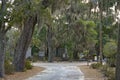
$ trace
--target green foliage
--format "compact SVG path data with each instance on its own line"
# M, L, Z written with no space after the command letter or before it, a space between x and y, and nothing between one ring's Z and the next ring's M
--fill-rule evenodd
M95 25L94 21L86 21L86 25L89 29L91 27L95 28L96 27L96 23Z
M0 21L2 21L9 24L10 26L13 25L19 29L19 26L24 28L24 21L29 17L35 15L33 14L37 15L38 27L43 27L40 32L41 33L38 33L38 29L37 27L35 31L32 40L32 52L36 54L34 59L32 60L35 60L39 58L37 56L40 49L42 47L46 48L46 35L47 31L46 24L52 26L53 30L52 29L53 37L54 44L52 44L54 48L58 47L60 45L63 47L67 46L69 56L71 60L73 57L73 51L76 50L87 55L90 50L89 49L93 47L97 41L99 32L97 32L99 25L97 28L97 24L100 23L99 15L101 14L97 13L91 12L91 9L95 9L96 6L100 7L100 9L103 9L104 13L102 21L103 31L103 50L104 54L108 59L108 63L111 65L115 64L115 60L117 48L117 45L115 41L117 37L115 37L117 33L117 27L113 26L114 19L115 17L113 13L110 9L115 3L117 1L113 0L100 0L101 3L103 3L101 7L96 4L100 1L96 0L91 0L91 2L90 3L86 3L82 2L84 0L14 0L14 4L10 4L8 1L7 4L6 9L10 9L11 10L6 10L2 15ZM6 58L7 59L12 60L9 53L11 53L15 47L16 43L17 38L18 39L20 32L20 30L16 30L12 29L12 30L8 32L7 37L9 37L7 45ZM8 61L6 62L5 63L5 68L7 73L11 73L13 69L12 64ZM30 69L33 67L30 63L30 61L26 61L25 65L26 69ZM95 64L90 65L94 68L98 68L102 65L98 63L96 64ZM107 75L112 74L112 73L113 72L109 71L105 74ZM1 28L1 31L5 29ZM0 9L1 7L1 2L0 4ZM56 18L59 16L59 19ZM41 1L45 1L44 3ZM7 26L5 26L6 30ZM114 32L114 35L110 35L113 34ZM7 0L10 1L12 0ZM38 25L41 24L43 25Z
M31 61L27 60L25 62L25 69L30 70L28 69L32 69L33 65L32 67Z
M106 65L102 65L99 63L94 63L90 66L94 69L97 69L101 71L106 78L107 76L107 80L115 80L115 68L111 67L109 67L109 65L104 64Z
M111 57L116 54L117 49L117 45L115 41L114 40L110 40L112 41L106 43L103 50L104 51L104 55L107 57Z
M40 32L38 33L40 34L35 34L37 38L41 40L43 42L45 42L46 38L47 31L45 26L43 24L43 26Z
M90 54L89 53L89 52L90 51L86 50L82 52L86 55Z
M111 66L115 66L115 64L116 58L115 60L117 51L117 45L115 41L114 40L110 40L112 41L106 43L103 49L103 51L106 58L107 56L108 61L106 62Z
M103 73L106 72L109 67L109 65L105 64L106 65L102 65L102 67L100 69Z
M32 55L34 56L38 56L39 48L35 46L32 46Z
M86 21L86 29L87 35L86 33L87 42L91 41L89 42L95 44L97 40L96 41L98 33L97 32L95 29L96 28L96 24L92 21Z
M12 60L13 60L11 55L9 51L6 51L5 58L5 60L9 61L8 60L12 62Z
M69 50L68 57L69 55L69 60L72 60L73 58L73 51L71 50Z
M5 65L4 63L5 69L5 73L8 74L13 74L14 72L14 68L12 64L9 60L5 60Z
M44 49L40 46L42 46L46 44L46 32L47 34L46 27L44 26L42 26L42 30L41 28L40 32L38 27L36 27L32 38L32 44L31 42L32 48L32 52L33 56L38 56L38 53L41 48Z
M53 21L52 16L51 9L47 8L48 9L43 9L41 15L42 13L43 20L47 23L45 24L52 25L52 19Z
M32 45L38 47L39 48L41 42L38 38L34 37L32 39Z
M107 77L108 77L108 80L115 80L115 72L113 70L109 69L103 74Z
M107 65L103 65L101 68L102 73L103 71L104 76L108 78L108 80L115 80L115 68L112 68Z
M98 69L103 65L100 63L94 63L90 65L92 66L91 67L94 69Z

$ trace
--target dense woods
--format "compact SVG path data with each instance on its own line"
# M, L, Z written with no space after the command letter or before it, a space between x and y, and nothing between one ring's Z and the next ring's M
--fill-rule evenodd
M25 71L25 66L27 50L28 50L30 46L31 50L32 57L29 58L33 60L39 59L39 53L40 51L44 52L44 56L43 61L53 62L55 60L80 61L78 60L84 59L88 61L91 59L94 60L95 55L97 57L96 61L101 63L106 60L106 61L109 66L109 67L113 67L116 69L115 74L115 80L120 80L120 34L120 27L119 29L120 23L120 0L0 0L0 77L4 77L5 75L5 64L7 60L13 66L14 70L14 71L18 72Z

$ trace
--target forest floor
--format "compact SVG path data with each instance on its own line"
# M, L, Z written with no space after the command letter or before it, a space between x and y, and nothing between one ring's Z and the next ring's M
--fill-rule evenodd
M89 66L85 65L80 65L82 66L79 66L81 71L83 72L85 78L83 79L88 80L108 80L106 79L105 79L104 75L99 71L95 69L93 69Z
M24 80L32 76L36 75L45 69L42 67L34 67L30 70L25 71L27 72L17 72L11 75L6 75L4 79L0 79L1 80Z

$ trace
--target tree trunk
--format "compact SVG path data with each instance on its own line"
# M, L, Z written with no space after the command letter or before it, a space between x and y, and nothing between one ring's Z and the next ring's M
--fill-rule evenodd
M100 23L100 28L99 28L99 41L101 42L99 44L100 44L100 47L99 47L100 48L100 53L99 53L100 54L100 63L102 64L103 55L102 55L102 38L104 38L102 37L102 22ZM102 19L102 18L101 18ZM101 21L102 21L102 20Z
M102 37L103 39L102 32L103 24L102 20L103 14L102 16L103 8L103 0L102 0L99 2L100 12L100 20L99 33L99 42L100 48L99 46L100 50L98 51L100 51L99 55L100 53L100 62L102 65L103 53L102 55L103 47L102 49L103 44Z
M52 26L51 28L48 24L48 30L47 37L48 49L48 61L51 62L54 60L51 58L53 58L53 54L52 41Z
M25 19L24 26L24 27L19 39L16 45L16 47L14 53L14 62L13 60L15 70L18 72L24 71L25 61L26 52L28 48L31 41L34 29L37 21L36 16L31 16L33 17L29 17L26 21Z
M120 80L120 24L117 26L119 26L118 39L118 46L116 59L116 79L114 80Z
M78 51L76 50L74 50L73 55L74 60L79 60Z
M120 80L120 20L119 18L118 27L118 31L119 29L118 36L118 45L117 49L116 62L116 68L115 77L116 79L114 80ZM120 11L120 0L117 0L117 5L116 10L116 12L118 8Z
M5 74L4 69L4 63L5 51L5 34L4 34L0 32L0 77L4 77L4 72Z
M4 16L6 16L6 14L5 13L7 8L6 7L7 0L1 0L1 4L2 3L0 7L0 76L1 78L4 77L5 72L4 71L4 65L5 51L5 43L6 41L5 42L6 33L8 29L8 28L5 27L5 23ZM5 30L5 28L6 28L6 29Z

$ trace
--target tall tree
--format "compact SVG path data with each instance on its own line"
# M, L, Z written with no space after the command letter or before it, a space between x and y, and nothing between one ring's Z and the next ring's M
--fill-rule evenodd
M103 28L102 18L103 20L102 15L103 17L103 0L100 0L99 3L100 15L100 19L99 32L99 43L100 47L99 45L100 51L99 49L100 53L99 52L100 56L100 63L102 63L103 55L103 49L102 51L103 47L102 48L103 45L103 40L102 42L103 36L101 35L103 35L102 31L103 32L102 28Z
M52 41L53 36L52 27L50 25L46 25L48 26L47 35L47 43L48 49L47 47L48 51L48 61L51 62L53 61L53 39Z
M36 22L37 22L36 15L34 15L29 17L28 17L26 21L25 19L24 26L24 27L21 34L19 39L16 45L15 51L14 54L14 66L16 71L24 71L25 61L26 52L28 48L31 41L31 40L33 33Z
M32 3L30 1L26 0L20 2L22 3L19 5L24 4L23 7L24 5L26 9L23 9L24 11L23 15L26 15L24 20L22 21L23 23L23 28L20 36L17 42L16 47L14 53L14 62L13 60L15 71L19 71L17 72L22 71L24 71L25 64L25 60L26 52L28 48L31 41L34 29L37 22L37 15L36 11L34 12L28 10L30 10L34 7L30 7L32 6ZM30 13L28 16L28 11Z
M4 77L4 62L5 52L6 38L6 32L12 27L10 26L6 26L5 23L8 23L9 19L10 19L8 14L7 7L7 3L9 3L9 1L7 0L1 0L0 6L1 4L0 9L0 77ZM6 15L6 19L5 17Z
M118 45L117 49L116 62L116 75L115 73L116 77L115 79L117 80L120 80L120 18L118 16ZM120 11L120 0L115 0L117 1L117 5L116 9ZM119 13L119 15L120 15L120 14Z
M118 45L117 49L116 62L116 80L120 80L120 23L118 23L119 30L118 35Z
M58 13L61 13L61 8L63 11L64 4L68 1L66 0L62 1L64 0L56 0L58 1L54 0L45 0L44 3L49 5L46 6L48 7L47 11L47 15L44 17L47 17L45 22L47 26L47 37L46 35L47 39L47 47L48 57L48 61L51 62L53 61L53 47L54 49L53 37L54 33L53 35L54 31L53 33L53 26L54 28L53 24L53 20L52 16L53 16ZM58 10L60 11L57 11Z
M47 0L41 0L43 1L39 0L23 0L19 1L19 0L18 1L16 0L15 5L19 10L20 8L19 12L16 8L15 10L17 14L18 15L20 14L20 16L18 16L20 18L17 20L20 20L23 28L21 33L20 38L19 38L17 43L16 46L14 53L14 62L13 60L15 70L19 72L22 71L24 71L25 61L26 52L28 48L32 38L34 29L35 29L35 25L36 25L38 21L38 26L41 27L40 22L41 20L40 19L41 15L44 15L44 11L46 14L46 10L45 9L49 6L49 2L51 1Z

